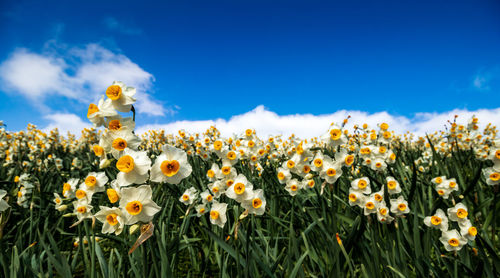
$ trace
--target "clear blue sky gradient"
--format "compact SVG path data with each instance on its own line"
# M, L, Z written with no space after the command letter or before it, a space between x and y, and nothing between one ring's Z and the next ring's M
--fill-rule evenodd
M2 0L0 6L0 62L5 61L16 48L24 47L38 53L48 39L56 39L70 45L81 45L96 42L113 51L122 53L154 76L153 96L169 105L181 107L176 114L163 117L142 116L142 123L165 123L177 120L196 120L224 118L247 112L260 104L281 115L299 113L325 114L343 109L373 112L383 111L410 117L417 112L438 112L461 108L473 109L499 107L498 80L500 61L500 1L494 1L257 1L164 1L160 4L148 1L22 1ZM46 123L41 112L24 98L0 91L0 118L9 123L9 129L22 129L29 121L42 126ZM109 16L130 27L128 34L106 29L104 22ZM473 80L478 75L488 75L489 89L481 90L473 87ZM84 119L87 106L71 111ZM63 108L66 100L57 100Z

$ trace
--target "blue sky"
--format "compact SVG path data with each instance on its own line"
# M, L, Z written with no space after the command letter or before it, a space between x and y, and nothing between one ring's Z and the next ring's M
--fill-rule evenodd
M160 4L147 1L21 1L4 0L0 4L0 120L4 120L12 131L22 129L30 122L42 127L58 125L57 117L72 115L86 122L86 111L89 101L94 101L113 80L122 80L137 87L146 101L141 106L138 125L222 119L244 114L261 105L278 115L303 114L330 114L339 110L360 111L368 113L386 112L395 117L415 118L422 113L443 113L458 109L472 111L480 109L497 109L500 84L500 3L496 1L189 1L164 1Z

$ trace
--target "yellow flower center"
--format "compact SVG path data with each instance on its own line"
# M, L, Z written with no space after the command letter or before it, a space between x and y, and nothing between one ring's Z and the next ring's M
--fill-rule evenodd
M110 202L112 203L116 203L119 199L119 197L117 191L114 189L110 188L106 190L107 195Z
M182 197L182 198L184 201L188 201L190 199L189 196L190 195L184 194Z
M132 201L128 203L127 203L126 207L125 207L129 214L134 215L138 215L140 212L141 214L142 208L143 206L141 202L137 201Z
M103 155L104 151L104 150L101 146L97 145L94 145L93 147L93 151L95 155L99 157Z
M118 223L117 214L113 213L109 214L106 217L107 222L112 226L116 225Z
M442 182L442 178L441 177L437 177L435 180L435 181L437 184L441 184Z
M213 178L215 176L215 172L211 169L207 171L207 175L209 178Z
M382 195L381 195L377 193L377 194L374 195L374 199L379 202L381 202L383 199Z
M458 218L462 219L467 217L468 215L468 214L467 210L463 209L464 208L460 208L458 209L456 214Z
M445 194L444 190L441 190L441 189L437 191L438 195L442 195L441 196Z
M234 181L231 179L230 179L226 181L226 185L227 187L231 187L233 185Z
M211 210L210 212L210 216L213 220L217 220L219 217L219 212L214 210Z
M342 131L339 129L333 129L330 131L330 135L331 139L336 141L336 140L340 139L341 135L342 135Z
M77 208L77 212L80 213L84 213L88 210L87 209L85 206L81 206Z
M359 180L357 186L359 187L357 188L363 189L367 187L367 183L364 179L360 179L362 180Z
M387 209L385 208L380 208L379 211L381 215L385 216L387 213Z
M64 193L71 190L71 185L68 183L64 183L63 186L63 194L66 194Z
M231 171L231 167L229 166L223 166L221 170L224 175L229 175Z
M279 172L278 174L278 178L279 180L283 180L285 178L285 174L283 172Z
M327 175L331 177L336 175L336 170L333 168L329 168L326 172Z
M309 180L308 183L307 183L310 188L313 188L315 185L315 181L313 180Z
M96 185L97 181L96 177L94 176L88 176L85 180L85 182L86 186L90 187L94 187Z
M385 131L383 134L383 136L386 140L387 139L391 138L391 133L389 131Z
M308 174L311 170L310 166L306 165L304 165L303 168L303 172L307 174L307 172Z
M298 186L294 184L295 185L291 185L290 189L293 191L296 191L298 188Z
M287 167L289 168L293 168L295 166L295 162L291 160L290 159L287 163Z
M205 208L201 208L199 211L200 215L201 214L205 213Z
M88 108L87 116L88 118L93 114L97 112L99 112L98 106L94 104L90 104Z
M316 158L314 161L314 165L318 168L320 168L323 164L323 160L320 158Z
M207 195L206 199L209 203L210 202L213 200L213 196L211 195Z
M387 130L389 127L390 126L386 123L382 123L380 126L381 129L383 130Z
M455 188L457 184L455 182L451 181L449 184L450 189L451 188Z
M432 216L431 218L431 222L433 225L437 225L441 224L442 220L440 217L436 216Z
M351 202L355 202L357 199L356 194L352 193L350 194L349 195L349 199Z
M232 160L236 159L236 153L233 151L229 151L227 154L227 158L230 160Z
M128 173L132 171L134 169L135 163L134 165L134 160L131 156L127 155L123 155L117 162L116 165L117 169L121 171L122 172Z
M234 192L239 195L243 194L245 190L245 185L242 183L238 183L234 185Z
M352 155L347 155L344 160L346 165L349 166L353 164L354 160L354 156Z
M122 90L120 86L118 85L111 85L106 89L106 93L107 97L111 99L112 100L117 100L121 97L122 93Z
M450 245L454 247L460 246L459 245L459 240L455 238L452 238L448 240L449 245Z
M405 211L407 207L406 204L402 203L401 202L398 206L398 210L403 211Z
M123 151L127 146L127 142L122 138L117 138L113 140L112 145L113 148L119 151Z
M495 153L495 155L496 159L500 159L500 150L497 150Z
M112 130L116 131L121 130L122 126L121 122L119 121L121 120L116 119L115 120L111 120L108 125L108 127L111 131Z
M252 200L252 204L253 208L257 209L261 207L262 203L262 200L259 198L255 198Z
M380 162L378 162L375 164L376 168L381 168L382 167L382 163Z
M75 194L75 195L77 199L81 199L85 197L86 196L86 192L84 190L78 189Z
M474 236L478 235L477 234L477 229L473 226L471 226L468 230L469 235Z
M367 202L365 205L365 206L368 210L369 208L370 210L375 208L375 206L373 202Z
M379 149L379 153L384 154L387 150L388 149L384 146L380 146Z
M180 168L180 165L178 161L176 160L172 160L170 161L166 160L161 163L160 168L163 174L168 177L171 177L177 174Z
M213 144L215 150L220 151L222 147L223 143L222 145L222 141L218 140L214 142L214 146Z
M245 132L246 136L249 137L253 134L253 130L249 129L248 128Z
M496 181L500 180L500 173L494 172L495 173L491 173L489 176L489 177L492 181Z
M55 201L57 204L61 203L61 200L58 198L56 198Z
M395 189L397 185L396 181L389 181L387 184L388 189L393 190Z

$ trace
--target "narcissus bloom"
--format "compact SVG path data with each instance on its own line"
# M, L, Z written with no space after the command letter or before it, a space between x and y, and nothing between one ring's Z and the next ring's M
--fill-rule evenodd
M105 173L106 172L89 172L87 176L84 181L80 186L80 189L84 190L84 191L92 193L105 191L105 186L109 179L108 178Z
M91 218L93 216L91 211L93 207L91 206L89 201L86 200L88 199L80 199L78 200L73 202L74 210L74 212L79 220L87 218Z
M101 145L106 153L111 153L115 159L119 159L122 155L125 149L137 150L141 142L141 140L137 135L133 134L131 130L123 129L118 131L112 132L108 131L103 133L101 137L99 145Z
M111 86L106 89L106 95L111 101L114 108L119 111L125 113L130 111L132 104L134 104L136 100L134 96L136 93L136 89L132 87L126 85L122 82L118 81L114 81Z
M467 239L466 239L459 234L457 230L453 229L453 230L442 232L442 236L439 239L443 244L446 250L449 251L458 251L467 243Z
M74 197L75 192L77 184L78 186L79 180L80 179L74 178L72 178L67 181L67 182L63 184L63 188L62 193L63 197L68 198Z
M471 220L466 220L466 221L459 223L460 231L461 235L465 238L472 241L474 240L477 234L477 228L473 226L472 225L470 221Z
M483 169L483 175L488 185L493 185L500 184L500 171L497 170L496 171L494 167L491 167Z
M387 176L386 179L388 191L389 194L397 194L401 192L401 188L398 181L392 177L391 176Z
M302 183L297 180L297 179L294 178L289 180L286 183L285 190L287 190L291 196L295 196L302 187Z
M257 215L261 215L265 213L266 200L262 189L256 189L258 190L254 190L252 196L249 196L249 198L243 201L241 204L242 207L248 210L249 213L252 213Z
M233 185L230 187L226 189L225 194L230 198L235 200L240 203L253 195L252 191L253 189L253 184L247 180L247 179L243 174L239 174L235 179Z
M148 156L146 151L136 151L126 148L121 157L117 160L116 165L117 168L120 172L117 174L116 179L117 183L120 187L127 186L131 184L140 184L145 182L148 178L148 172L151 166L151 161Z
M364 194L369 194L371 193L370 180L366 177L361 177L363 178L359 178L352 181L351 184L352 189L353 189L360 192Z
M468 211L466 206L462 203L457 203L455 206L455 207L450 208L447 210L448 216L451 221L456 221L460 223L463 222L467 221Z
M118 208L111 208L104 206L100 206L100 211L95 214L95 216L99 221L103 223L102 233L114 233L118 236L123 230L125 222L122 211Z
M163 146L163 151L161 155L159 155L151 169L151 181L156 182L166 182L172 184L179 184L182 180L190 175L192 171L192 168L187 159L186 152L174 147L169 145Z
M87 118L93 123L95 127L98 127L105 124L105 117L108 117L117 115L116 111L113 107L111 100L108 99L104 100L104 96L102 96L97 105L93 103L89 105L87 114Z
M198 192L195 187L191 187L185 191L179 199L179 201L186 205L190 205L193 204L196 199L197 197L198 199Z
M448 229L448 218L442 209L437 209L436 213L432 216L428 216L424 218L424 224L430 227L434 228L439 229L442 231L447 231Z
M55 207L58 211L63 204L63 202L60 196L58 195L60 194L54 193L54 197L53 201L55 205Z
M285 184L291 177L291 174L289 169L282 167L281 167L277 169L277 176L278 180L281 184Z
M160 211L161 207L158 206L152 199L152 191L150 185L142 185L136 188L132 187L125 188L120 191L122 195L120 201L119 206L123 213L125 220L125 224L130 225L140 222L146 223L152 220L155 214Z
M216 225L222 228L223 228L227 220L226 215L227 205L226 203L222 203L214 202L212 205L210 212L210 222L214 225Z
M334 162L330 159L325 159L323 163L323 167L319 175L322 179L323 179L328 183L332 184L342 175L342 171L341 166L342 166L342 162Z
M398 216L409 213L410 211L410 209L407 202L404 198L403 196L400 196L396 199L392 199L390 200L391 208L391 212Z

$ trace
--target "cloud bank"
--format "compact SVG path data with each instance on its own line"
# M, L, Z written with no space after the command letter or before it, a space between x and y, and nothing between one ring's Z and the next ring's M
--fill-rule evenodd
M58 44L54 41L48 41L41 53L33 52L25 48L17 48L0 66L0 85L5 92L22 95L29 99L35 105L51 110L48 100L52 101L55 97L72 99L85 104L96 101L109 85L114 81L117 75L126 84L137 88L137 99L136 110L140 113L156 116L163 116L170 112L151 96L147 91L152 88L153 75L143 69L123 54L115 53L95 43L88 44L83 47L68 47Z
M307 114L279 115L261 105L246 113L233 116L228 120L220 119L197 121L177 121L173 123L144 125L137 128L137 133L141 134L151 129L158 130L163 129L168 133L177 133L181 128L189 132L203 132L212 125L217 127L223 136L230 136L235 133L240 134L247 128L255 129L259 137L281 134L287 136L293 134L301 138L309 138L321 135L326 132L332 122L341 124L344 119L351 115L347 127L352 130L354 124L360 125L367 123L370 127L375 128L377 124L384 122L389 123L390 129L400 134L409 131L418 135L422 135L443 129L448 120L453 120L455 115L459 115L457 122L466 124L469 118L475 115L479 118L481 128L490 122L494 125L500 126L500 108L492 109L483 109L472 111L457 109L441 113L418 113L413 117L409 117L393 115L387 112L369 113L361 111L343 110L330 114L317 115Z

